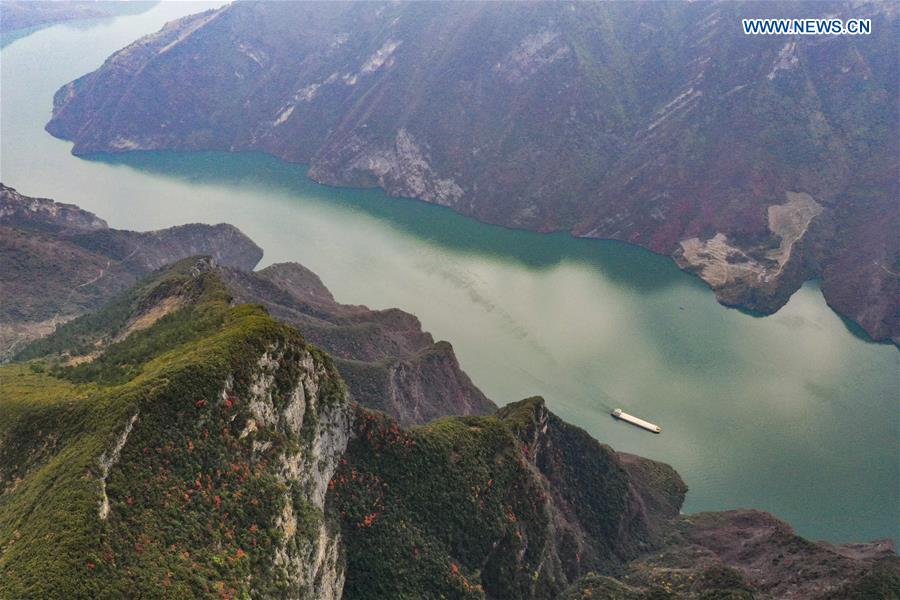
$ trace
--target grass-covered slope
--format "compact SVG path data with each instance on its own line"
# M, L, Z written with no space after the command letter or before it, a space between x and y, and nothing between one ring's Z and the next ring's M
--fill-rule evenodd
M96 316L75 321L41 345L57 357L0 368L0 577L0 598L247 597L252 590L265 596L283 595L287 589L314 594L340 588L340 567L332 532L322 513L325 485L346 443L346 393L329 359L306 345L296 331L272 320L262 309L248 305L232 306L219 279L200 262L182 261ZM184 304L133 329L149 304L175 298ZM73 355L88 341L98 349L92 360L68 366L58 352L65 349ZM132 328L124 340L114 337Z

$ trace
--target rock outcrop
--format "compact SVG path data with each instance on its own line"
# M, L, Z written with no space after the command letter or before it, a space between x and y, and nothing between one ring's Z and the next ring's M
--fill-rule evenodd
M687 489L677 473L665 464L612 450L551 413L539 397L511 404L488 416L447 417L406 429L389 416L353 403L332 359L257 305L236 303L221 269L210 258L190 258L157 272L96 313L82 316L28 347L29 362L0 366L0 597L118 598L122 597L381 598L414 597L547 599L561 597L684 598L798 598L891 597L900 579L900 563L890 542L842 545L809 542L769 515L755 511L678 515ZM270 275L295 293L327 306L327 291L296 267L280 266Z
M45 363L49 372L16 365L3 368L3 419L0 430L0 500L4 507L0 523L2 597L121 597L130 596L340 598L345 574L339 526L324 515L326 487L344 452L350 433L350 406L346 389L329 358L306 344L295 330L275 322L258 307L229 306L224 290L207 261L184 261L152 281L149 296L164 294L193 298L193 303L101 349L89 361L67 366L58 360ZM55 334L61 346L74 340L65 329Z
M449 414L488 414L497 409L462 371L449 342L435 342L415 316L396 309L374 311L362 306L339 305L316 275L297 263L272 265L258 272L252 272L263 251L231 225L189 225L143 233L109 229L104 220L73 205L24 196L9 187L0 187L0 252L5 264L0 271L0 287L6 298L0 309L0 361L24 351L26 357L32 355L25 345L52 333L58 326L91 309L95 309L134 284L139 277L186 256L210 255L209 269L224 281L235 302L262 304L274 318L299 328L307 340L331 353L356 402L386 412L404 424L422 423ZM106 338L91 339L90 344L116 342L193 302L195 298L173 295L140 299L126 295L115 302L119 308L100 329ZM80 340L81 355L70 357L74 361L87 360L97 349Z
M750 510L737 510L718 513L703 513L679 517L664 545L653 552L629 563L615 579L592 572L576 582L563 597L567 600L589 597L628 600L650 600L656 598L723 598L792 600L854 598L895 598L900 587L900 562L890 542L836 545L820 542L814 543L797 536L788 525L766 513Z
M420 595L462 598L620 598L630 600L724 598L752 599L868 597L891 598L900 580L900 561L889 541L841 545L809 542L767 513L749 510L679 515L687 487L670 466L633 455L617 453L549 412L539 397L504 406L492 417L449 417L405 431L391 420L364 410L357 411L354 438L330 485L329 510L341 521L348 560L344 598L393 598Z
M373 311L366 307L339 304L315 274L295 262L271 265L257 273L223 268L220 273L237 301L262 304L275 318L297 327L308 340L330 353L356 401L367 407L380 410L394 417L403 425L420 424L445 415L491 414L498 408L473 383L461 369L451 345L445 341L435 342L430 334L422 331L421 324L415 316L396 309Z
M879 341L900 335L898 165L898 115L894 105L900 69L895 48L898 9L891 3L551 3L301 3L241 2L179 20L112 55L100 69L64 86L57 94L49 132L74 141L76 154L147 149L208 150L259 150L308 166L311 178L332 185L379 186L392 195L415 197L491 223L542 231L563 230L582 237L622 239L671 256L709 282L723 302L768 313L779 309L806 279L820 278L827 301ZM740 27L743 17L795 18L800 11L805 17L871 18L872 34L865 36L747 36ZM776 216L789 199L803 196L819 208L803 211L803 232L787 246Z

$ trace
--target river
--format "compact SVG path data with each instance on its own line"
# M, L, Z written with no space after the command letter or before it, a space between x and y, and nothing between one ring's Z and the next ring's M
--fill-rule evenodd
M509 230L480 223L416 201L389 198L377 190L330 189L307 180L303 166L286 164L261 154L147 152L82 159L70 155L70 144L44 133L54 91L64 83L98 67L109 54L171 19L210 6L166 1L141 14L52 26L5 43L0 53L0 178L24 194L49 197L94 211L115 227L145 230L189 222L233 222L265 249L264 263L298 261L317 272L339 301L379 308L395 306L416 314L435 337L452 341L464 369L497 404L543 394L552 410L614 448L662 460L676 467L690 487L684 512L750 507L771 511L809 538L844 541L891 537L900 542L900 353L892 346L872 343L828 308L815 282L806 283L776 315L760 318L722 307L702 282L677 270L671 260L625 244ZM612 405L662 425L662 435L649 434L609 418Z

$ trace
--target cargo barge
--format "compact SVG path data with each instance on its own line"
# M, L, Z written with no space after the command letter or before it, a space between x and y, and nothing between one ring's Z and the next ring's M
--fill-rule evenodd
M618 408L613 410L611 414L614 418L624 421L651 432L657 434L661 433L661 428L654 424L624 412L623 410Z

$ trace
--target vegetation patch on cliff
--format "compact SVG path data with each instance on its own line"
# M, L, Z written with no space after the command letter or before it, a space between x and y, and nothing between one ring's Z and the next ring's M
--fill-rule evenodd
M329 359L305 344L297 331L273 321L261 308L249 305L230 306L221 281L195 261L182 263L127 294L109 308L105 318L83 317L29 352L51 358L0 368L0 568L0 597L88 598L151 597L247 597L251 589L266 596L281 595L297 581L276 566L275 554L303 553L318 542L323 515L314 502L313 484L304 477L291 477L283 468L285 458L302 454L316 459L318 427L346 405L346 391ZM192 299L191 304L164 316L148 327L108 345L95 361L67 367L52 357L55 352L71 352L86 341L105 340L134 315L135 306L173 295ZM271 423L245 427L261 409L276 415ZM280 520L287 506L293 526L288 531Z

